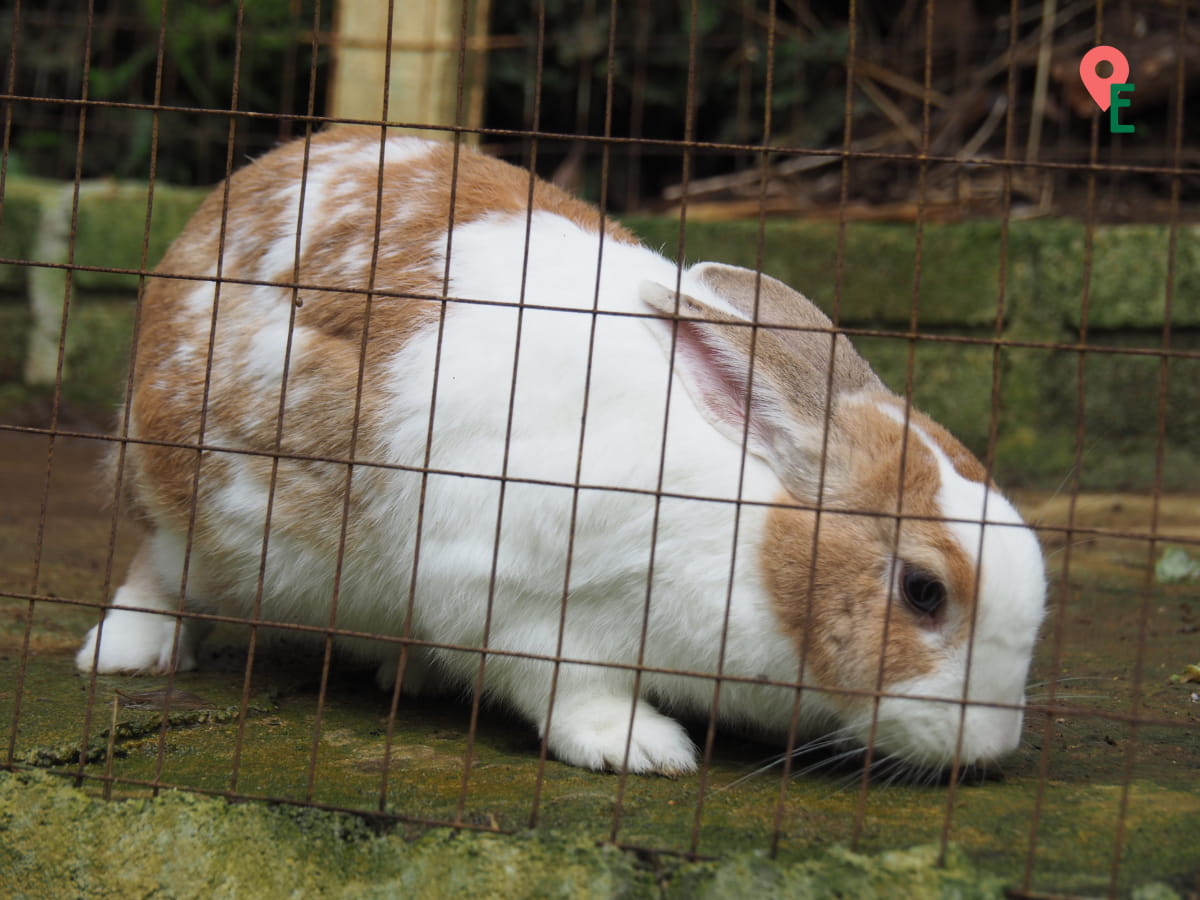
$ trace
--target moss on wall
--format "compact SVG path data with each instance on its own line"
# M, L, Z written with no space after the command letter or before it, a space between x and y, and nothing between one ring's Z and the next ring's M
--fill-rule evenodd
M1091 234L1077 221L1055 220L991 222L928 225L919 232L913 224L849 223L844 230L841 275L837 266L839 231L835 223L771 222L688 222L682 253L687 260L713 259L762 269L800 289L851 329L882 330L896 337L858 336L855 343L889 385L902 394L909 385L915 404L956 433L981 458L992 452L997 479L1008 485L1049 487L1064 480L1079 457L1081 485L1091 488L1187 490L1200 489L1200 274L1200 228L1130 225L1097 227ZM137 275L83 270L74 272L61 408L101 425L123 393ZM146 248L146 186L100 181L80 190L73 263L87 267L141 269L143 254L152 266L204 196L204 191L157 186ZM52 389L63 286L57 286L38 326L22 293L0 294L0 419L40 424ZM68 215L76 202L73 187L10 177L0 229L0 255L36 260L38 210L50 207ZM679 220L667 217L630 217L627 222L652 246L679 256ZM15 289L45 268L0 265L0 289ZM32 391L21 384L31 343L40 345L42 386ZM1163 347L1168 269L1172 275L1170 361L1152 354ZM1093 351L1084 355L1082 393L1078 352L1071 349L1083 336ZM902 338L911 326L914 297L918 303L915 341ZM992 347L994 337L1035 346ZM1081 395L1084 442L1076 447ZM1088 269L1086 327L1084 333L1084 270ZM920 273L914 270L920 238Z

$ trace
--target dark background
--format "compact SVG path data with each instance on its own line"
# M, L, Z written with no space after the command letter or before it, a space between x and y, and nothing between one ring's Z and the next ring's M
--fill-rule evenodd
M1043 3L942 0L936 4L867 2L856 4L855 87L847 136L846 87L851 24L845 4L776 0L775 4L712 0L621 0L613 6L600 0L546 0L540 4L492 2L492 49L488 55L485 129L616 137L603 165L600 142L539 141L537 169L597 201L606 178L606 203L615 211L663 207L685 175L681 146L634 141L702 142L688 154L688 179L747 174L704 188L712 201L754 201L765 191L789 214L826 216L849 203L870 204L905 219L918 202L934 202L963 216L992 216L1022 204L1043 213L1087 215L1089 176L1077 167L1095 161L1123 171L1100 173L1092 217L1111 221L1167 219L1174 173L1181 173L1182 216L1192 215L1185 199L1200 186L1200 121L1182 115L1179 82L1195 90L1200 58L1197 12L1181 0L1106 3L1099 23L1095 3L1059 2L1052 22L1043 23ZM179 184L208 184L305 127L294 115L324 116L332 42L332 2L255 0L242 11L229 0L191 0L164 5L158 0L95 0L92 12L76 0L45 0L0 12L5 171L58 178L158 178ZM1137 128L1135 135L1113 136L1078 81L1078 59L1098 42L1115 44L1130 58L1136 91L1124 116ZM846 170L830 161L797 170L777 166L787 150L844 147L856 153ZM518 161L530 160L528 139L494 132L481 138L488 150ZM1042 24L1052 33L1045 101L1034 103ZM1021 160L1042 166L995 169L956 162L965 147L973 160ZM763 157L740 147L765 143L776 150L766 188L756 174ZM1031 130L1041 135L1035 157L1027 156ZM932 159L923 169L913 158L924 148ZM533 104L541 50L540 105ZM930 104L923 103L927 66Z

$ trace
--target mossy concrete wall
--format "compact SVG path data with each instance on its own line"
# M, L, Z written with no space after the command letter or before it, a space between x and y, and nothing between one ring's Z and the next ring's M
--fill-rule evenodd
M998 392L995 462L1002 483L1047 487L1063 482L1075 463L1078 426L1083 419L1081 484L1092 489L1146 488L1154 482L1161 391L1164 454L1162 484L1169 489L1197 489L1200 435L1200 228L1124 225L1089 228L1073 220L1042 220L926 225L851 223L845 227L839 278L837 225L769 221L760 229L758 222L688 223L682 247L686 261L712 259L761 269L801 290L847 328L888 332L888 336L858 336L853 342L894 390L903 394L911 372L912 400L984 457L988 447L994 387ZM646 219L630 222L649 244L677 257L680 246L679 222ZM915 303L917 342L891 336L911 329ZM1164 369L1162 350L1168 323L1172 356Z
M62 399L71 412L94 421L105 422L122 395L140 271L154 267L208 191L159 185L151 192L147 184L104 180L75 185L9 176L0 199L0 259L14 261L0 265L0 421L19 415L30 416L29 405L43 406L57 379L62 378ZM65 326L64 364L59 376L59 343Z
M1067 478L1079 456L1084 487L1147 489L1158 477L1164 489L1196 489L1200 461L1200 228L1126 225L1088 228L1076 221L1052 220L931 225L850 223L841 238L836 224L781 221L720 223L688 222L682 247L677 219L632 216L626 221L650 244L670 256L756 266L802 290L847 328L887 333L855 337L859 349L898 393L911 382L913 400L984 457L995 425L994 470L1006 485L1051 486ZM153 266L205 194L203 190L156 186L149 219L146 185L99 182L82 187L8 178L0 227L0 258L33 263L0 265L0 421L43 414L56 378L64 296L70 298L61 393L64 410L103 425L122 395L139 269ZM903 339L913 323L915 298L917 341ZM1170 359L1157 353L1169 339ZM1084 446L1076 446L1081 420Z
M220 800L169 791L155 798L108 803L71 788L65 780L37 772L0 773L0 863L5 895L16 900L76 896L95 898L160 897L234 898L238 897L415 898L652 898L833 897L985 900L1005 897L1003 880L977 871L953 846L939 865L939 848L928 846L867 856L834 847L801 861L772 860L764 852L740 852L719 861L689 863L675 857L642 858L568 829L507 835L466 831L374 832L358 817L309 809L228 803Z

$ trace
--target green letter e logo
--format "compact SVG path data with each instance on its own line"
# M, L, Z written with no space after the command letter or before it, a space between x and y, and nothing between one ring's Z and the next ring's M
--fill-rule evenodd
M1131 99L1119 97L1122 92L1132 92L1136 87L1132 84L1110 84L1110 106L1109 110L1110 120L1110 133L1135 133L1135 126L1131 124L1122 124L1119 120L1119 108L1131 106Z

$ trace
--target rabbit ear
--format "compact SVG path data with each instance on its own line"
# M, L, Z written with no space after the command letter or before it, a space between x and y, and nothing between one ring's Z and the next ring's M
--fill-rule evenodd
M843 395L866 390L887 390L882 382L843 334L835 337L832 320L805 296L778 280L752 270L714 263L703 263L690 268L689 273L747 319L773 329L790 356L783 365L793 371L791 379L798 388L807 389L806 404L812 412L823 412L813 407L823 404L831 363L833 367L833 393Z
M689 272L739 315L652 281L640 285L641 300L665 317L654 330L669 352L675 328L675 369L704 417L720 432L740 445L745 434L748 450L766 461L784 485L799 499L816 497L827 403L837 404L839 396L870 389L886 390L865 361L853 349L845 337L833 334L831 321L801 295L777 281L747 270L705 263ZM831 362L834 367L832 391L827 390ZM836 475L826 464L827 479ZM757 305L759 326L752 321Z

